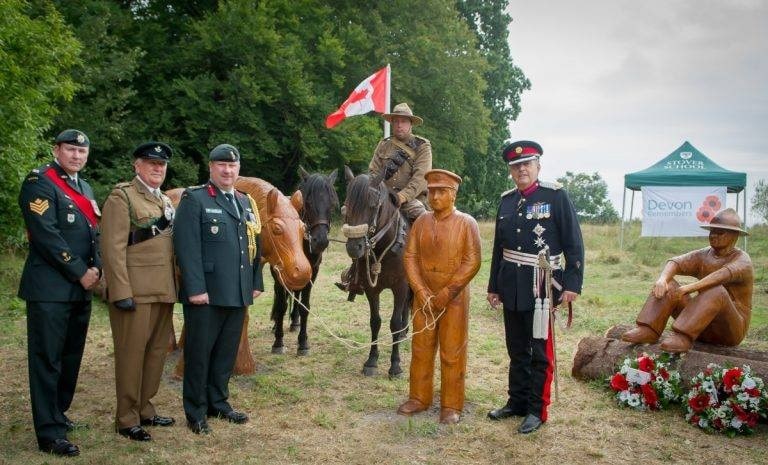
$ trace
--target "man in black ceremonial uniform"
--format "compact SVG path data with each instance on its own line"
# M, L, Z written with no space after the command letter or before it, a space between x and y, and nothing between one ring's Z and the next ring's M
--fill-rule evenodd
M185 369L183 389L183 402L188 427L196 434L208 434L210 430L206 420L207 416L219 417L234 423L245 423L248 419L247 414L233 410L228 401L228 383L233 370L246 309L263 290L258 234L260 230L258 212L249 196L233 189L240 169L240 155L236 147L222 143L211 151L209 164L210 180L207 184L187 189L180 200L175 220L174 247L181 273L181 288L180 297L183 304L186 335L184 355Z
M505 406L489 412L488 416L495 421L515 415L525 417L517 431L524 434L534 432L546 421L553 375L553 338L548 326L540 323L543 314L548 314L550 299L554 306L573 303L581 292L584 272L584 254L582 237L575 210L565 191L557 184L539 181L541 146L535 142L519 141L505 147L502 154L517 187L503 194L497 215L488 290L488 301L494 308L503 303L506 345L510 359L508 400ZM545 284L546 268L539 265L540 251L553 270L553 284L548 290Z
M19 197L19 204L27 228L29 251L22 274L18 296L26 301L27 317L28 363L31 403L35 430L40 450L64 456L79 455L79 448L67 440L67 432L76 426L65 414L72 403L85 343L91 310L91 290L99 281L101 264L98 252L98 218L100 214L91 188L78 174L86 164L89 151L89 139L81 131L70 129L62 132L56 137L53 150L55 161L31 171L23 182Z

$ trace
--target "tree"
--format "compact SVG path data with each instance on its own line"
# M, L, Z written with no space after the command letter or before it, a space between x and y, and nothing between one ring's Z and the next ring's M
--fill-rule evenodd
M4 71L0 74L0 142L0 176L5 184L0 193L0 240L5 243L20 240L22 223L16 200L21 182L32 167L50 155L52 139L46 138L45 133L59 109L59 105L71 98L76 87L69 73L70 67L74 64L80 49L79 44L50 1L3 0L0 4L0 62Z
M523 91L530 89L531 84L522 71L514 62L510 52L508 41L508 29L513 20L507 12L509 0L457 0L457 6L467 24L477 37L481 54L489 64L484 74L487 85L484 95L485 107L489 109L491 124L485 148L473 147L467 155L467 162L459 207L471 214L485 217L492 216L498 203L498 195L506 189L508 171L499 154L504 142L509 139L509 124L517 118L521 110L520 98Z
M755 191L752 198L752 210L759 215L762 220L768 222L768 180L760 179L755 186Z
M597 223L609 223L618 221L619 217L617 212L608 198L607 187L606 183L597 172L592 174L580 173L573 173L569 171L564 176L557 179L568 193L570 198L573 203L580 220Z

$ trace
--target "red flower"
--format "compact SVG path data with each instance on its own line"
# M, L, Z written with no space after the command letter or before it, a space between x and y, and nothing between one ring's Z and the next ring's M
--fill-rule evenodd
M725 392L731 392L734 386L740 384L739 380L742 375L742 372L740 368L737 367L727 370L723 377L723 384Z
M717 429L723 429L724 425L721 419L719 418L715 418L713 421L713 426Z
M739 405L735 402L731 402L730 404L734 412L739 419L745 422L747 420L748 416L747 412Z
M720 199L716 196L714 195L710 195L706 197L704 201L704 205L710 209L716 211L720 210L721 206L721 204Z
M655 390L650 383L641 386L642 394L646 403L651 409L656 409L658 402L658 397Z
M638 358L638 369L650 373L655 368L655 364L651 358L646 356L641 356L643 357Z
M758 414L756 413L748 413L747 416L746 421L745 421L748 427L753 428L757 425L758 418Z
M622 391L627 390L629 386L625 376L619 373L615 373L611 379L610 385L613 390L618 392Z
M715 213L714 211L710 209L705 205L702 205L697 212L696 216L699 221L703 223L709 223Z
M745 392L751 397L759 397L760 393L760 391L756 388L752 388L748 389L745 389Z
M709 395L705 394L700 394L690 399L689 399L688 403L692 410L697 413L700 413L706 409L709 405Z
M696 425L697 425L700 419L701 418L697 415L692 415L691 420L690 418L690 423Z
M664 381L668 380L670 375L666 369L662 367L661 369L660 367L659 373Z

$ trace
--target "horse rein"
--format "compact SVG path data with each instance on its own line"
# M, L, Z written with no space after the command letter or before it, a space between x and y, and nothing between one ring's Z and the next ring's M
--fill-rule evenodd
M381 240L394 224L396 230L399 228L401 217L397 209L391 220L387 222L385 226L377 231L382 206L387 196L387 189L379 187L375 192L379 195L375 210L369 223L352 226L345 224L342 227L342 232L349 239L364 238L366 266L366 276L368 283L371 287L376 287L381 269L381 263L384 257L394 244L398 238L397 230L391 240L378 257L376 257L375 248L379 240ZM371 257L373 257L374 261L371 265ZM370 191L375 189L369 187Z

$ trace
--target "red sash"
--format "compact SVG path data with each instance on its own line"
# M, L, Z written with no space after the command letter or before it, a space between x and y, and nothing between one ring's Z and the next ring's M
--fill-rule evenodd
M92 227L97 227L98 223L98 219L93 206L92 200L75 190L63 180L53 168L49 168L45 173L46 176L51 179L51 181L68 195L73 201L78 208L85 216Z

